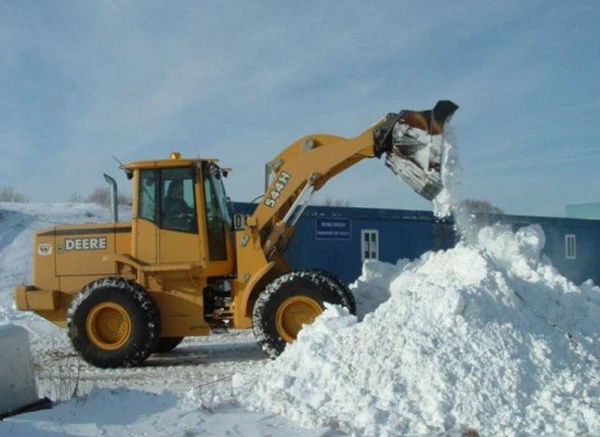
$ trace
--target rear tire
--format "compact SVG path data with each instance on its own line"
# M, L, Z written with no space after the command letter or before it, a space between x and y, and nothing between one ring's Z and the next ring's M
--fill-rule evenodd
M117 277L108 277L93 282L85 287L73 301L67 313L67 322L68 334L75 349L89 364L102 368L133 367L144 361L156 348L160 337L160 320L158 308L148 293L137 283Z
M174 349L183 341L184 337L161 337L153 353L168 353Z
M348 299L340 293L332 281L325 276L315 272L306 271L302 272L293 272L282 275L269 284L259 296L254 306L253 313L253 330L259 344L265 353L274 359L285 349L286 344L294 341L303 324L311 324L323 311L325 302L344 306L349 309Z

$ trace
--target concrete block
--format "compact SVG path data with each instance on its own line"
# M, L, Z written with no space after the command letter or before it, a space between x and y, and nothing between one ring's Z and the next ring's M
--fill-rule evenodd
M28 332L25 328L10 324L0 324L0 415L12 411L38 401L38 396L33 366Z

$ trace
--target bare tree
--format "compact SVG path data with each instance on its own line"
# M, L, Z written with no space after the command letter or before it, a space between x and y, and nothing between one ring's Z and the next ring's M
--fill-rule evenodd
M72 203L84 203L85 201L84 196L78 191L76 191L70 195L69 202Z
M11 187L0 187L0 201L5 202L9 202L26 203L30 200L23 195L23 194L18 192Z
M351 202L349 200L339 199L334 199L329 196L326 196L324 200L316 204L321 204L322 206L335 207L347 207L351 206Z
M73 203L95 203L108 208L111 204L111 192L109 187L99 187L94 189L91 193L84 197L79 191L77 191L71 194L69 200ZM118 193L117 198L117 203L120 205L132 205L132 200L131 196L124 193Z
M103 188L96 188L88 195L86 200L91 203L95 203L104 206L109 207L111 200L110 189L101 187Z

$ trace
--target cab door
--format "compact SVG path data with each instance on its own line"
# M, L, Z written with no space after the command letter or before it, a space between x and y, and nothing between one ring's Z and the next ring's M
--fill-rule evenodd
M168 168L160 170L160 187L159 191L160 207L158 249L158 260L160 264L197 264L201 262L202 244L199 229L196 186L197 171L195 167L186 167L182 168ZM173 203L177 204L176 208L171 207ZM178 192L181 194L172 194Z
M228 199L226 195L222 179L221 169L214 162L204 161L201 167L201 180L203 204L199 210L201 215L200 222L204 228L201 234L205 236L208 262L206 272L207 276L225 276L233 273L235 269L232 228L232 224Z

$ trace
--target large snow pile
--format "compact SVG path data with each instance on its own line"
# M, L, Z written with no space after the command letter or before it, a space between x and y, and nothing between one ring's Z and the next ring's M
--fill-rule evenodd
M234 386L239 398L252 408L281 414L309 426L329 425L357 435L369 436L430 434L434 432L472 428L487 436L578 435L600 435L600 290L589 282L577 287L539 256L545 240L540 226L531 226L514 233L502 226L483 228L478 234L476 244L461 243L451 250L427 253L412 263L401 262L397 266L368 264L356 289L389 290L390 298L360 322L340 307L329 307L313 325L302 330L299 337L277 360L270 362L257 373L244 373L234 376Z
M395 265L371 260L367 260L363 263L361 275L349 287L355 297L358 320L361 322L365 315L370 313L391 297L389 283L410 261L407 259L399 259Z

